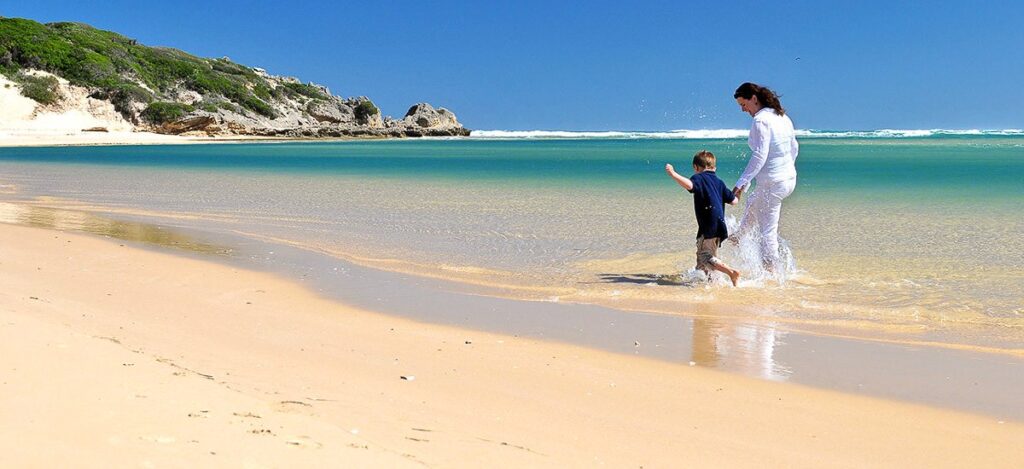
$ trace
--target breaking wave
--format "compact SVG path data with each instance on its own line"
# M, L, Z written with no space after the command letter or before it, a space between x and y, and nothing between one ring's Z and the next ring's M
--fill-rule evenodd
M471 131L470 138L491 139L624 139L652 139L656 138L669 139L718 139L746 137L749 130L733 129L718 129L714 130L676 130L655 132L639 131L551 131L543 130L521 131L492 130Z
M709 129L689 130L681 129L666 131L569 131L547 130L514 131L506 130L473 130L469 138L478 139L724 139L745 138L749 131L745 129ZM797 136L804 138L917 138L975 136L991 136L1020 137L1024 136L1024 129L996 129L992 130L970 129L959 130L941 129L920 130L912 129L880 129L878 130L852 131L822 130L797 130Z

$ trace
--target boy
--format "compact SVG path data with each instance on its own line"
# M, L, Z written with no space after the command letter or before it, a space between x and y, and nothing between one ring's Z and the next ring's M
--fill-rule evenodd
M716 256L718 247L729 236L724 218L724 202L734 206L737 201L735 196L715 174L716 158L710 151L702 150L693 157L694 175L689 179L675 172L672 164L666 164L665 170L679 185L694 195L694 207L698 224L697 243L697 268L704 271L710 277L712 269L728 274L733 286L737 286L740 273L720 261Z

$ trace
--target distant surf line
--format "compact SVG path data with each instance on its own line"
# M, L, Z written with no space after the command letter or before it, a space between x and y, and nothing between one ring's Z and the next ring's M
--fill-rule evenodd
M629 139L734 139L745 138L750 130L744 129L680 129L667 131L573 131L551 130L475 130L470 133L470 139ZM909 138L964 137L1024 137L1024 129L890 129L842 131L838 130L812 130L797 130L797 136L804 138L828 138L832 139L855 138Z

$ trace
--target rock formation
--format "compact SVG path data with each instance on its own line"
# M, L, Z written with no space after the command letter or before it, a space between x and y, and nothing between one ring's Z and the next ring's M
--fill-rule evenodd
M412 106L403 118L398 120L383 116L371 99L362 96L346 98L333 95L327 87L313 83L304 83L296 78L271 75L263 69L238 64L225 57L214 59L200 58L175 49L142 46L133 39L78 23L57 23L43 24L30 20L0 17L0 71L22 89L22 94L38 102L38 108L78 107L88 112L104 112L103 119L143 130L169 134L245 135L303 137L329 137L352 136L379 137L462 136L470 134L450 111L423 103ZM67 61L64 56L89 57L89 61Z

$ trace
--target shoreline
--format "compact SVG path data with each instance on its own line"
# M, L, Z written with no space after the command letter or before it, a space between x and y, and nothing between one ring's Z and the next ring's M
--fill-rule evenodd
M821 337L908 347L924 347L954 351L1005 356L1016 359L1024 359L1024 348L1011 348L980 344L943 341L926 337L918 339L894 334L873 336L853 333L858 330L846 326L827 326L818 321L786 317L765 318L755 310L741 314L725 314L724 309L742 309L743 305L729 304L721 307L713 304L695 302L686 305L692 310L701 309L714 311L702 314L671 312L667 309L648 306L639 301L628 301L621 299L603 301L571 294L559 295L560 286L543 287L528 285L515 285L484 280L459 274L458 269L448 269L405 260L369 257L338 251L327 252L301 245L290 240L247 232L236 232L239 236L272 246L286 247L300 251L314 252L371 270L376 270L409 278L450 284L447 289L486 296L503 300L533 303L543 303L550 302L574 306L604 308L624 313L714 319L744 323L750 323L766 320L787 332ZM544 294L549 294L558 300L545 299ZM198 228L190 231L202 232Z
M78 461L107 464L186 461L208 465L254 461L296 464L344 460L375 465L410 463L465 467L501 461L518 466L721 464L761 468L765 463L791 466L852 465L957 467L967 465L1012 467L1024 463L1017 449L1024 441L1024 425L1017 422L743 377L705 369L526 338L463 329L386 316L319 298L305 287L262 273L131 247L86 235L0 224L0 277L8 287L0 295L4 338L0 364L8 373L2 388L5 415L24 424L0 430L11 444L0 460L12 464Z
M1011 351L1000 353L875 338L871 339L803 331L769 318L737 318L715 313L712 305L696 305L684 314L667 315L586 303L534 301L504 297L462 281L387 270L305 248L236 233L214 233L193 227L156 225L114 219L84 211L40 208L30 204L0 203L2 222L124 240L146 249L245 270L255 270L300 283L318 296L364 310L415 321L585 347L599 351L718 370L744 376L990 415L999 419L1024 420L1024 412L1012 390L1024 387L1024 375L1015 371L1024 368L1024 361ZM831 362L844 362L846 366L837 370Z
M250 230L234 230L216 234L200 225L178 222L191 219L188 214L163 212L77 203L70 199L56 199L42 197L35 199L12 199L0 202L41 212L35 215L23 214L26 218L79 218L83 213L98 217L99 224L118 223L127 220L140 226L171 227L176 230L195 234L197 239L213 236L222 238L225 244L254 243L318 255L368 270L384 272L405 278L447 284L444 289L511 301L599 307L626 313L678 316L745 323L770 322L773 327L792 333L897 346L934 348L971 353L1001 355L1015 359L1024 359L1024 350L1016 339L1012 342L957 341L955 336L944 336L942 332L927 334L904 333L857 327L849 324L837 325L820 320L778 316L741 303L722 303L696 302L684 304L688 312L680 313L677 304L670 308L660 304L648 304L639 299L626 297L604 298L574 294L571 289L558 286L543 286L508 283L466 274L467 270L484 270L478 267L453 268L394 258L383 258L305 245L289 239L257 233ZM42 212L54 212L44 217ZM61 211L71 215L60 216Z
M235 135L202 136L198 135L173 135L142 131L124 132L88 132L44 134L33 132L23 135L0 129L0 148L45 147L65 147L159 145L222 144L314 142L336 142L390 140L408 140L414 137L388 137L364 136L334 137L317 138L313 137L278 137ZM415 137L416 138L437 138L435 137Z
M666 238L663 222L658 244L626 251L642 254L637 260L632 255L607 257L582 255L586 262L574 263L567 244L552 251L562 265L528 272L516 270L517 261L513 257L493 259L505 264L489 262L486 255L468 255L452 249L451 263L431 249L417 250L415 245L403 246L399 241L381 249L371 238L345 240L345 245L332 244L329 238L313 240L272 232L251 224L245 230L273 243L272 238L288 238L285 243L298 243L356 263L446 280L454 279L478 285L490 295L511 298L602 304L613 308L674 314L692 309L687 300L696 296L695 303L714 303L728 310L727 314L749 319L771 316L786 329L918 346L933 346L990 352L1004 349L1014 356L1024 356L1021 346L1019 318L1013 315L1020 308L1003 292L1017 292L1013 286L957 280L980 278L977 274L963 276L945 262L939 280L929 281L935 270L923 260L929 256L911 257L916 263L915 268L900 270L890 263L887 271L914 275L914 281L904 285L902 277L891 282L862 270L853 275L843 275L842 263L856 258L829 257L827 251L815 252L795 275L798 282L776 289L752 283L753 288L726 292L717 290L676 295L663 287L646 288L643 284L678 285L676 273L686 270L686 265L672 265L671 255L677 245L674 238ZM226 170L232 167L257 168L261 165L288 167L289 171L263 173L267 175L289 175L292 168L314 174L318 160L284 159L261 162L247 161L243 154L295 153L305 155L330 155L331 167L345 170L324 172L352 178L353 185L372 180L357 175L363 166L377 167L376 158L358 158L359 152L366 151L371 155L406 154L414 148L442 143L408 141L383 141L376 143L317 143L295 142L274 150L274 146L257 144L190 146L138 147L138 154L152 156L130 165L167 165L154 155L164 153L197 154L196 162L183 164L182 168L214 168ZM185 224L204 227L215 223L222 227L233 217L229 212L213 213L199 206L187 209L179 208L189 205L186 198L177 202L179 209L174 213L162 214L159 209L130 208L135 202L122 198L114 208L97 200L94 194L82 194L81 199L94 202L54 199L49 196L68 192L58 185L33 190L35 177L31 172L12 176L22 182L2 187L13 198L38 198L50 206L89 210L164 224L169 216L196 221ZM57 147L7 151L13 170L36 161L54 161L68 157L71 162L78 156L86 157L78 162L90 164L133 161L131 147L110 146L61 150ZM497 253L509 252L521 246L546 249L556 244L547 240L525 239L503 245L502 234L486 231L483 214L495 207L505 207L503 200L495 197L484 204L472 202L484 210L465 213L465 219L474 222L482 235L462 231L459 235L479 243L468 254L498 247ZM353 206L337 198L342 190L334 190L326 182L315 184L318 197L332 201L323 214L308 213L300 224L319 216L332 217ZM208 177L205 183L195 189L226 207L244 207L246 199L231 200L211 189L220 183L215 177ZM399 211L400 203L394 203L392 208L375 216L388 223L401 217L428 228L430 223L451 223L456 219L437 218L438 222L430 222ZM562 242L586 246L598 244L613 232L605 232L591 239L567 233ZM452 142L453 152L474 153L488 148L465 140ZM444 250L444 238L428 230L424 240ZM62 174L66 188L78 186L69 171L54 168L54 174ZM615 203L605 206L602 217L611 214L626 199L616 195ZM926 224L938 211L919 215L913 222ZM1008 269L995 272L1002 280L1015 275L1011 264ZM815 210L806 210L796 221L815 219ZM429 184L420 184L418 200L425 201ZM834 302L828 298L827 292L843 293L846 297ZM282 195L300 185L296 179L291 185L282 185ZM806 226L802 236L811 244L822 244L809 236ZM374 192L365 190L358 194L351 190L346 197L360 197ZM834 218L826 226L839 229L842 219ZM862 298L854 286L860 286L872 294ZM510 215L518 223L535 223L521 216ZM480 191L482 197L489 197L499 192L490 189ZM948 240L950 231L939 227L935 230ZM917 295L932 295L920 304L914 303ZM1004 247L994 257L1011 258ZM844 232L836 232L829 240L843 240ZM288 208L274 214L283 219L288 217ZM906 243L902 250L913 249L922 243ZM990 228L1001 229L1015 225L1005 222ZM590 201L599 202L601 194L589 194ZM362 205L384 205L366 198ZM370 231L374 228L352 227L349 231ZM400 193L383 200L400 201ZM670 201L650 197L650 202L665 203ZM250 186L246 189L259 195L259 188ZM254 221L254 217L239 216L238 220ZM388 240L386 233L376 232L375 236ZM631 207L641 206L656 207L652 204L635 203ZM117 187L102 187L117 195ZM1012 213L1012 209L999 206L998 210ZM648 217L638 220L634 215L632 222L645 222ZM408 253L390 253L402 249L407 247ZM786 290L799 290L795 295L786 294ZM800 277L809 272L806 284ZM941 216L935 220L955 222ZM548 273L563 274L546 279ZM548 225L549 235L554 224L546 221ZM952 289L942 284L951 280ZM828 262L814 266L822 258ZM519 191L527 194L531 186ZM174 188L164 187L171 195ZM878 277L864 284L872 275ZM299 161L293 167L289 160Z
M536 301L499 295L462 281L383 269L301 247L230 236L221 239L223 245L245 245L242 263L223 258L224 264L244 268L252 268L301 282L319 295L341 303L384 314L424 322L573 345L613 353L711 369L764 380L789 382L818 388L991 415L1001 419L1011 418L1024 422L1024 410L1013 390L1024 387L1024 359L1016 350L952 347L916 342L839 335L791 328L790 324L766 318L732 317L716 310L714 305L698 304L685 313L669 314L609 306L597 303ZM186 230L205 240L208 232ZM834 362L847 364L835 370Z

